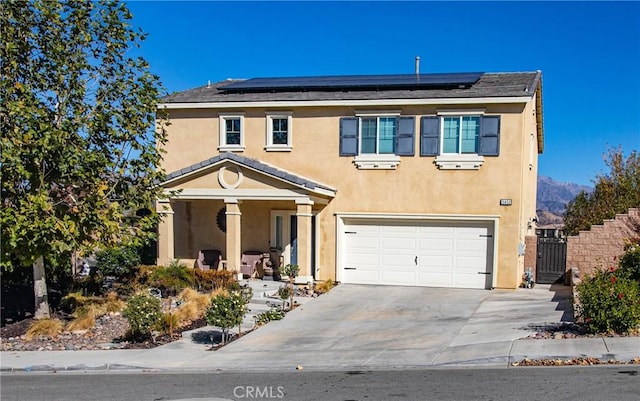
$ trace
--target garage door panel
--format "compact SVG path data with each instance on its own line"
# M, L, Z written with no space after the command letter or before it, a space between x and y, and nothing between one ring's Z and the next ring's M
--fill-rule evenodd
M394 266L398 266L398 268L406 270L408 269L415 270L415 257L408 255L398 255L382 254L379 259L382 266L390 268Z
M485 271L486 265L486 261L479 261L478 257L468 257L460 256L456 258L456 271L460 271L462 273L472 270L476 271Z
M416 285L424 286L439 287L453 287L453 274L449 272L420 272L416 274L417 278L417 282Z
M417 227L411 226L398 226L392 225L394 226L380 226L379 232L384 235L401 237L410 238L416 238Z
M487 245L487 241L483 239L482 240L472 239L460 239L456 241L456 247L458 251L468 253L482 253L482 254L486 252Z
M416 248L416 242L415 238L404 238L392 237L390 238L383 238L380 242L380 248L384 251L390 253L399 254L406 253L406 251L411 251L412 254Z
M364 253L362 254L355 254L349 255L349 257L345 259L345 267L367 267L370 269L378 269L380 265L380 257L378 254L370 253Z
M421 255L418 259L418 264L420 269L427 269L434 270L432 269L447 270L451 270L454 265L454 258L450 255Z
M418 255L436 255L449 254L453 251L455 247L455 243L454 239L440 238L432 239L428 239L420 238L418 241L417 251Z
M415 272L410 272L404 271L394 272L383 270L382 275L382 282L386 284L393 285L414 285L415 279Z
M377 269L376 270L360 269L355 270L345 270L344 275L344 281L349 283L372 284L379 284L381 281L381 271Z
M455 287L464 288L485 288L486 275L477 274L456 274L456 279L454 285Z
M418 227L417 230L418 236L421 238L440 238L447 237L452 238L455 234L455 228L441 225L433 224L434 225L422 226Z
M415 285L440 287L485 288L491 285L491 277L481 273L490 272L492 267L492 254L493 244L491 223L428 221L413 221L395 222L379 220L360 224L345 224L344 259L344 267L357 267L357 270L343 270L343 278L345 282L372 284Z

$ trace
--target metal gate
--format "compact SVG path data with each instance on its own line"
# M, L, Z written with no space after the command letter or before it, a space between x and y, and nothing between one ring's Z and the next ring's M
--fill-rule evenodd
M537 242L536 280L537 283L545 284L560 283L564 282L564 277L566 269L566 262L567 244L565 238L552 238L538 237Z

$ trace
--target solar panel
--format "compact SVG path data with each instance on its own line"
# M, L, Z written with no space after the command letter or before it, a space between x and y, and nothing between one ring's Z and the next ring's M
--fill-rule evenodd
M381 75L322 76L310 77L264 78L254 78L230 84L219 88L228 92L251 92L272 91L297 90L340 90L351 89L356 90L379 89L391 89L395 88L402 89L442 87L468 87L475 83L484 74L479 72L471 73L453 73Z

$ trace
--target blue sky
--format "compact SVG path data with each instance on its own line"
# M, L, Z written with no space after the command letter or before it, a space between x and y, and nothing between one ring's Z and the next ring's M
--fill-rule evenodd
M540 158L539 174L553 177L557 180L589 185L596 174L606 171L602 156L608 147L621 146L625 153L640 149L640 2L364 2L177 2L129 1L128 5L134 16L134 24L149 34L140 52L149 61L153 72L159 75L168 93L183 90L228 78L327 75L414 73L415 56L421 56L421 72L506 72L543 70L545 149Z

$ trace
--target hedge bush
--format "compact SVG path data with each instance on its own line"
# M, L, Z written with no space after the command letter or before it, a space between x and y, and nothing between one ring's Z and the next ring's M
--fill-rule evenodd
M150 337L153 330L162 318L161 305L161 301L154 297L143 294L138 294L131 297L128 301L123 312L123 316L129 321L132 337Z
M163 294L173 293L176 294L185 288L192 286L194 281L193 270L176 259L167 266L160 266L153 270L151 274L150 281L151 286L156 287L162 290Z
M96 269L102 276L114 276L118 278L132 276L135 272L136 267L140 264L140 258L138 248L130 246L123 246L119 247L107 248L96 253Z
M640 324L640 283L632 279L623 271L611 267L607 269L599 269L591 276L586 278L576 286L577 296L575 301L578 321L582 322L591 333L616 333L623 334L637 328Z
M223 270L203 270L197 268L193 269L194 275L194 281L196 288L200 291L206 292L218 289L231 289L232 283L236 282L234 275L231 271Z
M640 240L636 239L625 247L625 251L624 255L620 259L619 268L621 273L627 276L632 279L640 282Z

